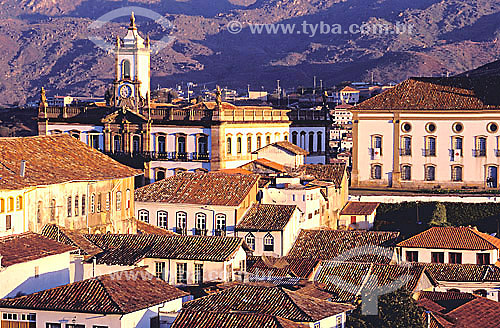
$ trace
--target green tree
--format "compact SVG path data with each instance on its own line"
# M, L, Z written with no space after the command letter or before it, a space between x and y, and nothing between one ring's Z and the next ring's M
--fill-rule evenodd
M429 226L448 226L449 224L447 220L446 208L444 204L438 202L432 214L431 219L429 223Z
M359 306L347 317L346 328L378 328L382 327L387 328L425 328L425 322L424 311L417 306L416 302L408 291L401 289L400 290L379 297L379 312L377 316L363 316L361 312L361 307Z

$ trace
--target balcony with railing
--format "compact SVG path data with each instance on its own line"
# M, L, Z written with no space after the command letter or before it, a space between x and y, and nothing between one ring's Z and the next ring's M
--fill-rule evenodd
M201 236L207 236L207 229L203 229L195 228L194 231L194 235Z
M182 235L187 235L187 228L185 227L176 227L175 230L176 233Z
M435 157L436 155L436 149L432 148L424 148L426 149L422 149L422 155L425 157Z
M193 152L189 153L185 152L158 152L154 151L134 152L129 153L125 152L116 151L114 152L103 152L107 155L117 160L122 159L126 157L128 158L146 161L179 161L183 162L192 161L210 161L210 153L199 153Z
M496 157L500 157L500 149L496 149L494 150L495 154Z
M472 151L473 153L473 157L486 157L486 149L474 149Z
M226 230L219 229L215 229L214 234L216 236L226 236Z
M411 156L412 154L411 148L401 148L400 151L400 156Z

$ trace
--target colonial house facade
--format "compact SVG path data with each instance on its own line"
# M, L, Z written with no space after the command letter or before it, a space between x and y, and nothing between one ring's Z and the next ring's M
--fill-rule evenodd
M309 151L308 162L313 163L326 163L326 135L329 122L327 110L287 110L264 106L237 106L222 101L221 92L217 89L215 101L176 105L150 102L150 75L150 44L139 36L135 22L132 18L127 35L123 40L118 38L115 47L115 79L112 87L106 94L106 103L97 103L84 107L62 107L49 106L43 89L39 108L38 125L40 135L67 133L123 162L145 170L145 178L153 181L160 180L181 170L215 170L238 167L252 160L252 152L266 145L281 141L290 141Z
M189 235L235 236L235 227L249 207L257 201L257 197L259 176L253 174L247 175L216 173L196 173L184 172L138 189L135 194L136 206L136 217L140 220L180 234Z
M117 162L68 135L18 138L0 138L0 177L0 235L7 235L29 231L40 232L43 226L50 223L71 229L87 232L120 232L125 233L134 231L134 179L143 173Z
M419 78L412 78L385 92L365 101L351 109L353 113L353 152L352 187L391 187L409 189L421 189L442 188L459 189L463 187L476 188L497 188L499 181L498 169L500 162L499 140L500 102L498 95L500 79L494 76L481 77Z
M377 202L361 202L349 201L346 205L342 210L340 214L339 228L350 229L359 229L368 230L372 228L374 224L376 213L377 207L381 204Z
M22 234L0 237L0 298L11 297L28 294L50 288L69 283L75 281L75 273L79 269L72 265L71 254L77 248L61 243L57 242L43 236L30 232Z

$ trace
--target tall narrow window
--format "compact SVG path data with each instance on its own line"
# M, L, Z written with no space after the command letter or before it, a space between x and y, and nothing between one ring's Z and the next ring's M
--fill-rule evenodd
M476 137L476 148L474 154L474 156L478 157L482 157L486 156L486 137Z
M50 204L50 217L51 221L54 221L56 217L56 201L55 199L51 199Z
M405 181L407 181L411 180L411 166L407 165L403 165L402 167L401 174L401 179Z
M22 196L17 196L16 199L16 210L22 210L23 206L23 200Z
M143 210L139 210L138 215L139 220L143 222L149 223L149 212L147 210L141 209Z
M157 214L157 225L162 228L164 229L168 229L168 213L165 211L158 211Z
M322 152L322 147L323 139L322 132L318 132L317 135L317 152Z
M176 215L176 232L180 234L186 235L187 233L187 213L185 212L177 212Z
M269 233L267 233L264 237L264 241L263 239L264 245L264 251L269 251L273 252L274 250L274 237Z
M86 195L82 195L82 209L81 211L82 215L86 215Z
M123 60L122 63L122 79L129 79L131 77L130 72L131 72L130 67L130 61L128 60Z
M160 279L165 280L166 278L166 263L164 262L156 262L155 265L155 276Z
M37 222L39 225L42 221L42 201L38 201L37 206Z
M121 211L122 207L122 194L119 190L117 193L116 191L116 209L117 211Z
M126 209L130 209L131 207L131 193L130 189L127 189L126 192Z
M79 216L79 196L77 196L79 195L75 196L74 201L74 212L75 216Z
M177 137L177 151L179 155L180 156L184 156L182 155L186 154L186 136L182 135Z
M95 213L95 194L92 194L91 197L90 208L91 206L91 213Z
M242 139L241 137L237 137L237 154L241 154L242 152Z
M428 181L435 181L435 167L430 165L425 167L425 180Z
M249 136L247 138L247 153L251 153L252 151L252 138L253 137Z
M268 134L268 136L266 136L266 145L269 145L271 142L271 138Z
M382 166L378 164L374 164L376 165L372 165L371 172L371 178L377 180L382 179Z
M187 284L187 263L177 263L176 280L177 284Z
M110 192L106 193L105 206L106 213L107 212L111 211L110 210L110 202L111 194Z
M72 197L68 197L67 202L67 216L70 217L72 216Z
M134 153L139 153L141 150L141 142L140 136L133 136L132 143L132 149Z
M102 194L100 193L98 194L97 195L97 213L100 213L102 209Z
M198 153L202 155L206 155L208 152L208 140L207 136L200 136L198 139Z
M309 133L309 137L308 144L309 152L312 153L314 152L314 133L312 132Z
M159 135L157 139L158 145L158 147L157 148L159 153L165 153L166 151L166 137L162 135L160 137Z
M434 137L426 137L426 147L424 151L424 156L436 156L436 138Z
M294 131L293 133L292 131L292 143L296 145L298 145L298 132Z
M255 250L255 237L252 233L248 233L245 238L245 241L247 245L248 245L250 249Z
M122 151L121 144L121 137L119 135L115 135L113 138L114 142L114 151L116 152L120 152Z
M201 285L203 282L203 274L204 276L203 264L195 263L195 284L197 284Z
M13 197L9 197L8 199L7 208L7 212L11 212L14 211L15 207L14 199Z
M226 146L226 151L228 155L231 155L232 153L231 144L232 142L231 137L227 137Z
M0 198L0 213L4 213L5 211L5 200L4 198Z
M8 230L12 229L12 216L10 215L6 215L5 218L6 218L5 221L6 230Z
M196 223L196 235L205 235L206 233L206 215L203 213L197 213L195 217Z
M257 149L260 149L262 147L261 136L257 136Z
M462 181L463 177L462 176L462 167L460 166L453 166L452 169L452 177L451 177L453 182L458 182Z
M216 224L215 235L220 236L224 236L226 232L226 215L222 214L217 214L216 217Z
M401 155L404 156L411 156L411 137L408 136L404 136L402 139L403 142L402 143L403 146L401 150Z

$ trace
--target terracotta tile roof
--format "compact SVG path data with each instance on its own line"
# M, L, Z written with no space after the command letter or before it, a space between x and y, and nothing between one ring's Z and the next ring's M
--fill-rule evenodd
M395 87L365 101L350 110L360 110L481 110L496 109L500 108L500 95L498 91L500 88L500 77L496 76L480 77L480 78L455 77L443 78L431 78L427 77L417 78L411 78L399 84Z
M500 268L494 265L461 264L434 264L422 263L435 280L440 281L472 282L500 282Z
M253 313L258 313L281 317L296 322L311 322L316 321L347 311L351 310L355 307L345 304L328 302L302 295L285 289L281 287L270 287L262 285L241 284L214 294L185 303L184 309L195 311L200 311L219 312L226 313L238 311Z
M449 312L446 316L446 318L451 318L456 327L467 328L474 328L478 327L485 328L496 328L500 326L500 302L494 301L483 297L479 297Z
M218 173L188 173L184 172L138 189L135 192L135 200L141 202L154 202L171 203L194 204L210 205L233 206L239 206L255 186L257 185L259 177L256 175L237 175Z
M281 148L296 155L307 155L310 153L309 152L302 148L288 141L277 141L279 142L272 143L263 147L260 148L253 152L255 154L259 152L261 150L270 147L276 147Z
M229 174L238 174L249 175L253 174L253 172L242 168L234 168L230 169L222 169L218 171L217 172Z
M57 242L44 236L30 232L2 237L0 237L0 256L2 256L1 265L3 267L7 267L15 264L27 262L35 260L49 256L56 255L77 250L76 248L65 244Z
M282 318L264 314L239 312L229 313L220 313L214 312L182 310L175 320L171 328L191 328L195 327L212 328L247 328L251 327L268 328L306 328L311 327L307 324L298 323Z
M153 276L143 269L139 268L132 270L118 272L65 285L12 299L0 299L0 308L9 308L66 312L105 314L125 314L130 313L189 295L182 291Z
M344 176L346 173L346 162L338 162L340 163L326 164L308 164L300 166L297 170L293 170L293 174L305 179L308 178L311 180L318 180L332 182L334 183L336 187L340 187Z
M374 262L388 263L392 257L393 249L399 238L399 232L350 231L338 230L302 230L299 234L288 255L295 258L308 258L326 260L332 260L347 251L355 252L349 260L351 261ZM384 252L373 254L372 246L379 246L387 248Z
M364 293L368 293L380 286L387 285L401 277L409 277L409 280L405 283L404 288L413 292L417 286L420 279L426 274L433 283L432 278L425 271L424 266L408 266L387 264L367 263L345 262L323 261L314 279L315 283L323 285L324 290L333 294L332 299L339 302L352 302L358 297ZM376 276L375 280L366 280L366 276Z
M423 291L416 293L418 305L423 307L431 311L435 312L446 313L478 297L474 295L469 293L451 292L439 292Z
M445 310L446 308L431 300L426 298L421 299L417 300L417 304L418 306L423 308L428 311L437 312L441 312Z
M297 209L296 205L259 204L258 204L253 204L244 215L240 222L236 225L236 230L245 231L280 231L284 229Z
M305 279L308 279L319 262L317 259L294 258L285 256L286 257L277 258L262 256L247 256L247 271L254 274L266 274L275 277L297 277Z
M167 235L131 235L103 234L101 235L87 235L85 237L104 250L104 252L96 257L98 263L112 265L133 265L144 258L174 259L207 261L220 262L228 260L240 247L247 247L241 238L231 237L203 236Z
M358 92L360 91L356 89L348 86L344 87L341 91L342 92Z
M142 234L163 235L177 235L177 234L169 230L158 227L139 220L136 220L138 234Z
M250 163L245 164L245 166L252 163L263 166L265 167L282 173L287 172L285 166L282 165L273 161L264 158L260 158L255 160Z
M78 248L80 252L80 254L85 255L93 256L103 251L102 249L96 246L91 242L85 238L84 234L61 227L54 224L46 224L42 229L41 234L53 240Z
M143 174L143 172L118 163L109 157L66 134L59 135L16 138L0 138L0 189L20 189L32 186L39 186L63 183L73 181L86 181L105 180L131 177ZM20 166L22 160L26 160L25 178L20 177Z
M404 247L421 248L452 249L477 250L485 250L500 249L500 239L488 235L470 227L433 227L399 243L398 246Z
M379 202L361 202L349 201L346 205L341 211L341 215L371 215L377 208L380 204Z
M458 300L471 300L476 298L478 297L470 293L454 292L445 292L425 291L420 291L417 296L417 300L424 299L429 299L433 301L437 301Z

